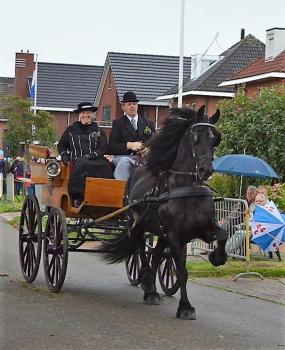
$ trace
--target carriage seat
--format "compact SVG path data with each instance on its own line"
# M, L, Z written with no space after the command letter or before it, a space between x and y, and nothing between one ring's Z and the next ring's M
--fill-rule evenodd
M47 159L51 158L51 152L49 148L45 146L42 146L30 144L29 147L29 152L30 156L37 158L40 158Z

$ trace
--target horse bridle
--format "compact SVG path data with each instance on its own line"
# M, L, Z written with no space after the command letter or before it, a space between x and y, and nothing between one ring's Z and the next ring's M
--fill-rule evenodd
M217 128L212 124L203 122L200 123L196 123L191 126L190 133L190 140L192 148L192 153L193 159L195 162L195 172L187 172L170 169L168 170L170 173L184 175L188 175L195 176L196 180L198 179L198 163L204 159L208 158L205 156L198 157L195 150L194 133L194 128L201 126L204 126L209 127L214 130L217 131Z
M197 163L205 158L207 158L207 156L203 156L199 158L196 154L195 148L194 135L194 130L196 127L203 126L210 127L208 128L215 130L217 133L217 127L216 129L215 125L208 123L196 123L191 126L190 135L190 140L192 148L192 152L193 158L195 161L197 166Z

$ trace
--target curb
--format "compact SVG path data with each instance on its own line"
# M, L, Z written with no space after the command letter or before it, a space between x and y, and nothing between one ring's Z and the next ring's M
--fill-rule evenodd
M243 289L243 285L237 281L227 280L223 281L215 279L212 280L210 279L203 280L199 279L188 279L192 282L196 283L200 285L214 288L250 297L274 303L285 306L285 301L284 297L285 293L285 284L283 280L278 279L274 280L266 279L259 282L264 283L269 282L271 285L269 288L269 292L266 293L266 290L263 285L261 285L263 289L260 293L258 293L258 289L256 287L256 281L252 281L253 285L250 291ZM229 285L226 283L236 283L236 288ZM249 280L246 281L245 283L249 282ZM274 290L276 295L273 294ZM272 286L273 282L275 286ZM265 291L263 294L261 292L264 292ZM278 296L281 295L281 297Z

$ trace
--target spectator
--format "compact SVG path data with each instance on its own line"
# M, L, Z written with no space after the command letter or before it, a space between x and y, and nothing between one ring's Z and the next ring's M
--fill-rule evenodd
M255 199L255 203L256 205L265 206L269 203L270 203L270 201L268 197L268 192L265 186L259 186L257 189L257 194ZM277 256L279 261L281 261L281 257L280 252L278 247L277 246L275 252ZM273 259L273 254L271 250L268 254L270 259Z
M11 168L11 172L14 176L15 192L16 195L21 195L19 194L23 193L23 183L20 179L24 177L24 159L22 156L18 155L12 163Z
M255 206L255 198L257 193L257 189L256 186L251 186L253 185L249 186L248 187L246 193L246 199L248 206L249 214L252 214L254 210Z
M147 150L144 145L144 144L151 136L155 131L154 123L150 120L142 116L138 115L138 101L136 94L131 91L125 93L121 102L124 115L121 117L113 121L112 129L109 140L109 153L113 155L112 162L115 167L114 176L117 179L127 180L131 174L138 161L139 155L143 156Z
M3 177L3 193L6 193L6 176L9 171L10 171L10 167L9 162L5 159L3 154L1 152L0 157L0 173L2 173Z

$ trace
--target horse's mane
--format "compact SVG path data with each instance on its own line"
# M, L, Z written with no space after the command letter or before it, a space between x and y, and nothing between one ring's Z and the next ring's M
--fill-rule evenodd
M156 173L160 170L165 170L170 168L176 157L178 146L180 141L188 127L191 123L191 125L195 123L197 119L197 112L189 108L171 108L169 114L165 120L162 129L147 143L150 149L147 161L147 167L152 173Z

